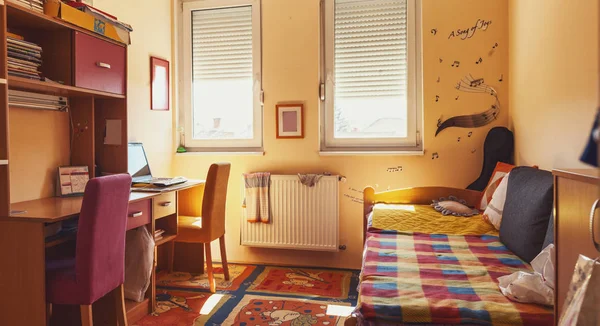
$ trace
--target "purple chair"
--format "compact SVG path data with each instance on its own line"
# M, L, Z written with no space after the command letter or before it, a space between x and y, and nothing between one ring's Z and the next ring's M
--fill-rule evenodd
M51 304L80 305L82 326L93 325L92 312L92 303L111 292L115 299L118 323L122 326L127 326L125 312L123 290L125 250L125 238L131 181L131 177L126 174L122 174L91 179L87 184L78 223L75 258L70 260L54 261L47 262L46 273L46 294L49 316L51 312Z

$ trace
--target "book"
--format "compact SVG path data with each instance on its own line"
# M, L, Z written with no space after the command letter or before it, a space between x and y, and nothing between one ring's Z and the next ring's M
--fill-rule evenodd
M14 76L19 77L36 80L41 80L41 77L36 75L19 72L9 70L8 73L9 76Z
M41 64L42 62L40 58L37 58L32 56L26 55L19 53L13 52L15 51L8 50L8 56L11 57L21 59L27 61L33 62Z
M20 59L16 58L10 58L9 56L8 61L8 62L16 64L18 64L26 66L38 67L41 66L41 63L36 63L25 60Z
M20 35L14 33L8 32L7 31L7 36L11 38L23 41L24 39L24 37Z
M38 45L34 43L29 42L24 40L20 40L9 37L7 37L7 42L11 44L14 44L29 48L31 48L37 50L42 51L42 48Z

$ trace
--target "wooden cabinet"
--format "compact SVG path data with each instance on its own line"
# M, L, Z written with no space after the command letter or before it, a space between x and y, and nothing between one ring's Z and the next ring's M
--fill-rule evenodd
M74 61L75 86L113 93L120 94L125 94L125 71L126 53L124 47L109 42L80 32L75 32Z
M597 170L554 170L555 214L555 229L556 263L557 268L555 293L556 297L555 314L557 321L562 310L577 259L580 254L593 258L600 256L592 241L590 229L590 213L595 202L599 197L600 178ZM600 214L596 214L595 234L600 235Z
M176 196L175 192L165 193L160 195L153 199L154 201L154 215L156 219L171 215L175 213L177 208L176 201Z

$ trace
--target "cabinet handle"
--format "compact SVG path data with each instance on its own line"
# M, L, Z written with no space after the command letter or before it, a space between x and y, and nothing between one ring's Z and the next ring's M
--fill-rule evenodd
M107 63L101 62L96 62L96 66L102 68L110 69L111 67L111 65Z
M590 214L590 233L592 241L592 242L598 251L600 252L600 243L597 242L595 236L595 227L594 229L595 221L595 213L598 208L599 208L600 204L600 199L597 199L592 206L592 208Z
M135 217L139 217L143 215L143 212L141 211L136 211L138 212L134 212L130 214L130 217L135 218Z
M167 201L167 202L160 203L160 206L167 207L171 205L172 203L171 201Z

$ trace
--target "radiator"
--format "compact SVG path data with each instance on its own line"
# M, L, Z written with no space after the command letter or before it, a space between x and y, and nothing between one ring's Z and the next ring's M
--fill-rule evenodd
M272 175L270 189L271 222L269 224L263 223L253 223L247 222L244 209L244 216L241 222L241 245L256 247L263 247L283 249L294 249L324 251L337 251L339 243L339 193L338 176L323 176L314 187L309 187L300 183L297 175ZM242 198L244 193L244 184L242 180Z

